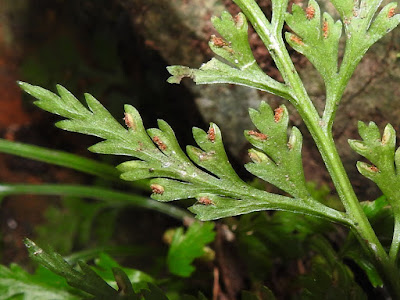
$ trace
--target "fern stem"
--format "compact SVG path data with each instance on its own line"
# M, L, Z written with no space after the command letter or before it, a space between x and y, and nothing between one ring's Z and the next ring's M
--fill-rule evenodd
M400 286L398 283L400 279L399 273L396 267L390 260L388 255L377 237L356 196L343 165L333 140L330 128L321 118L307 93L299 76L287 51L281 35L274 35L270 29L270 24L254 0L235 0L239 7L243 10L269 51L284 79L286 83L291 87L293 100L291 101L300 114L312 136L320 152L347 213L353 221L352 229L358 237L361 243L373 260L385 284L388 289L396 299L400 299ZM332 112L331 117L335 114ZM330 124L334 121L330 120Z
M179 220L189 219L194 220L193 216L185 210L179 208L172 205L160 202L141 196L133 194L125 193L104 188L91 186L52 184L35 185L17 184L0 184L0 199L5 196L23 194L49 195L60 196L68 196L90 198L104 201L109 203L113 207L132 205L135 206L160 212L164 214Z

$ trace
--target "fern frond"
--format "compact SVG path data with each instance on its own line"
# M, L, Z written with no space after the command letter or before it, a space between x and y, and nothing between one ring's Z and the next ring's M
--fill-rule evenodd
M360 173L371 180L375 182L388 199L389 203L393 206L398 207L400 206L400 197L399 193L400 189L400 147L396 150L396 133L393 127L389 124L385 127L382 137L377 125L373 122L371 122L367 125L360 121L358 124L359 133L363 140L349 140L349 143L352 149L369 160L373 164L369 164L361 161L357 162L357 167Z
M163 120L158 120L158 128L145 129L138 111L130 105L125 105L125 128L91 95L85 94L88 109L63 87L57 86L60 96L39 87L20 82L20 87L37 99L35 104L48 111L67 118L55 124L60 128L71 131L97 136L104 140L88 148L93 152L105 154L126 155L136 159L119 164L118 169L122 172L121 178L125 180L135 180L151 178L150 185L153 192L152 198L161 201L168 201L191 198L195 198L199 201L190 209L202 220L209 220L263 210L279 209L319 216L349 225L347 216L343 213L330 208L311 198L305 187L302 172L300 152L301 148L301 133L293 128L291 136L287 141L287 126L288 118L286 109L282 106L279 115L272 115L268 104L262 103L258 112L251 111L252 120L261 132L267 132L272 138L263 145L251 138L251 134L247 132L249 140L273 159L277 169L260 170L264 164L250 164L246 167L256 175L274 184L291 194L294 198L271 193L257 189L247 184L236 174L229 161L223 145L221 132L217 125L211 123L207 132L198 128L193 128L193 135L199 147L187 146L187 155L182 151L171 127Z
M246 18L241 12L233 18L228 12L224 12L220 18L216 17L212 17L212 22L215 28L222 37L212 36L209 45L211 49L217 56L201 66L200 69L193 69L182 66L171 66L167 68L172 76L167 81L171 83L179 83L185 77L191 77L197 84L228 83L242 85L255 88L275 94L287 99L291 99L289 88L284 84L277 81L264 73L258 65L254 57L248 41L248 26ZM276 20L280 24L284 22L280 20Z

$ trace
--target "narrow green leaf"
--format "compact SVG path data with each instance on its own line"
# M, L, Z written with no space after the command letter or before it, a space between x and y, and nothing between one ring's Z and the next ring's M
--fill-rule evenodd
M68 286L66 282L62 277L50 272L45 269L40 268L36 270L35 274L30 274L15 264L11 264L9 268L0 264L0 299L14 299L37 300L62 300L66 299L77 300L89 295L83 293Z
M151 209L163 213L179 220L186 218L192 219L192 215L186 211L168 204L159 202L145 197L134 194L125 193L104 188L88 186L53 184L32 185L22 184L0 184L0 198L6 196L11 195L32 194L45 195L68 196L95 199L101 200L107 202L110 206L115 207L131 205L147 209Z
M0 152L19 156L39 161L61 166L69 168L109 180L122 182L119 179L120 172L110 165L76 155L65 152L27 144L8 141L0 138Z
M110 299L117 296L117 291L112 288L106 283L85 264L81 262L80 265L82 272L76 270L71 266L58 254L52 251L46 252L29 239L25 239L25 244L31 258L51 271L65 278L70 285L86 292L92 295L97 296L102 298L107 297L111 297Z

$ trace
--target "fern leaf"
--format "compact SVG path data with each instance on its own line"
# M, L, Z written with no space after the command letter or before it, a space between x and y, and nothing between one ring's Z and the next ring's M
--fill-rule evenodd
M167 81L171 83L179 83L185 77L190 77L198 84L223 83L229 83L253 87L263 91L267 91L274 94L279 95L287 99L291 99L288 87L265 74L258 65L251 50L248 39L248 26L246 18L241 12L233 18L228 12L224 12L220 18L216 17L212 18L212 23L221 36L219 37L213 35L209 43L211 50L215 53L217 57L204 64L198 69L193 69L182 66L171 66L167 68L172 75ZM283 21L277 20L278 24Z
M385 128L382 137L378 127L374 122L371 122L367 125L360 121L358 124L359 133L363 140L349 140L349 143L352 149L369 160L373 164L369 164L364 162L357 162L357 167L360 173L371 180L375 182L388 199L390 204L397 207L400 200L398 191L400 190L400 146L395 152L396 142L396 133L393 127L389 123Z
M289 116L286 108L283 104L273 112L269 105L262 101L258 110L251 109L250 112L251 119L259 131L248 131L244 134L251 144L261 151L250 149L249 155L253 162L246 165L246 169L253 174L276 186L295 197L301 198L305 198L309 197L305 181L301 158L302 136L299 130L295 127L292 128L289 140L287 134Z
M274 184L295 198L270 193L255 188L242 181L230 164L223 145L221 132L216 124L211 123L207 132L198 128L193 128L193 135L198 146L187 146L187 155L182 151L171 127L163 120L158 120L158 128L145 129L141 118L136 109L129 105L125 106L125 128L115 120L107 110L91 95L85 94L88 109L66 90L58 85L60 97L42 88L25 83L19 83L23 89L38 99L35 104L66 119L56 124L63 129L96 136L104 140L89 148L91 151L104 154L126 155L135 158L116 167L121 171L121 178L125 180L134 180L151 178L150 187L153 191L152 198L161 201L171 201L181 199L194 198L199 201L190 209L202 220L209 220L246 213L253 211L276 209L292 211L326 217L347 224L348 220L344 214L322 204L310 196L305 186L301 160L301 146L302 138L300 132L294 127L288 140L287 134L288 114L283 105L275 115L265 102L260 105L259 111L251 110L250 114L254 123L261 132L271 136L264 141L249 131L245 134L254 146L264 152L252 150L254 162L246 166L250 172ZM260 157L270 157L274 162L270 165L254 158L257 154Z

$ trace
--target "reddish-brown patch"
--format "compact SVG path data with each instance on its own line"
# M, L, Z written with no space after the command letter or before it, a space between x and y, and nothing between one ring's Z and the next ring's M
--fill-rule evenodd
M269 137L265 134L252 130L247 132L249 133L248 134L257 138L258 139L263 140L267 140L268 138Z
M393 7L389 9L387 16L388 18L392 18L395 14L395 11L396 7Z
M212 158L215 153L215 151L212 151L208 152L200 152L198 156L199 156L200 161L208 160L208 159Z
M274 120L277 124L281 119L283 115L284 111L284 109L282 107L279 107L275 109L274 112L275 113L274 116Z
M310 5L310 7L309 5L306 9L306 18L309 20L313 19L315 15L315 9L314 7Z
M373 165L369 167L370 170L376 173L380 171L379 170L376 166Z
M123 120L124 120L127 127L132 129L135 130L136 128L135 123L131 114L128 113L124 113L124 117Z
M207 133L207 136L208 140L212 141L210 142L215 142L215 129L212 127L210 127Z
M290 38L291 40L292 41L297 44L300 45L304 45L304 43L301 38L296 35L292 34Z
M199 203L203 205L212 205L214 204L212 200L207 197L200 197L198 200Z
M163 194L165 190L164 187L158 184L151 184L150 187L152 191L154 194L158 194L162 195Z
M214 35L212 35L211 38L212 43L216 46L221 48L225 46L228 46L228 44L223 38L217 37Z
M329 25L327 21L325 20L324 20L322 29L323 33L323 37L326 39L328 37L329 33Z
M166 150L167 148L167 147L158 136L154 136L152 139L156 144L159 148L161 150Z

